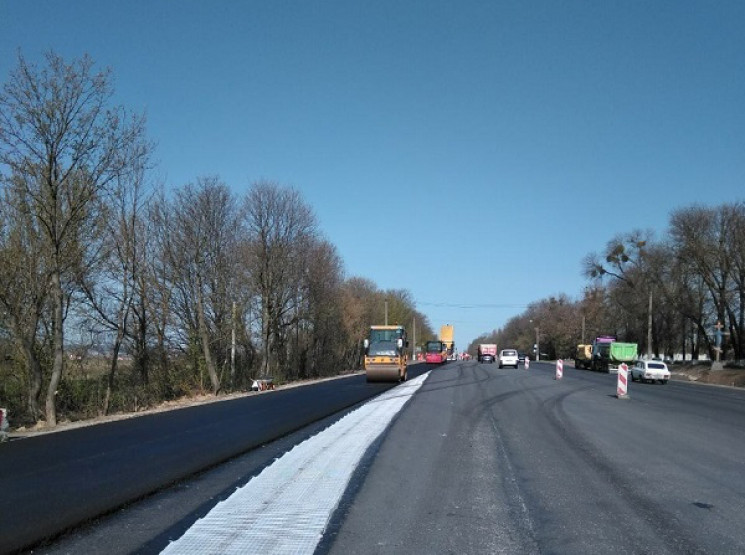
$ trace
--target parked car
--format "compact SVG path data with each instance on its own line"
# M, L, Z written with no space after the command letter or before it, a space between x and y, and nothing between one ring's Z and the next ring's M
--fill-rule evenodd
M658 381L665 385L670 378L670 372L666 364L659 360L638 360L630 369L630 373L631 381L651 382Z
M518 353L515 349L511 349L505 349L500 352L499 357L499 368L503 368L505 366L512 366L517 369L519 364Z

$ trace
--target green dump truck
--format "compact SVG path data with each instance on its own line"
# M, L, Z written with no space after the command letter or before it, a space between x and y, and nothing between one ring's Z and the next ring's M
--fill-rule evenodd
M590 369L595 371L608 372L616 372L619 366L624 363L631 366L637 358L638 354L638 347L636 343L626 343L617 341L614 336L600 336L595 339L591 345L578 345L575 357L575 367Z

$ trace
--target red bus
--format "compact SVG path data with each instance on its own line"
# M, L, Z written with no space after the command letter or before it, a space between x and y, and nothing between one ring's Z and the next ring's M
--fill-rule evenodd
M443 341L436 340L434 341L428 341L425 346L425 361L430 364L443 364L447 359L447 347Z

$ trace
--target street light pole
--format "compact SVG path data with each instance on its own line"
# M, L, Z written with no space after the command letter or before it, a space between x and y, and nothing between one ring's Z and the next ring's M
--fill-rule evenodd
M540 347L539 338L540 336L539 327L535 327L536 339L536 360L540 362Z
M413 334L412 355L412 361L416 361L416 318L413 318Z

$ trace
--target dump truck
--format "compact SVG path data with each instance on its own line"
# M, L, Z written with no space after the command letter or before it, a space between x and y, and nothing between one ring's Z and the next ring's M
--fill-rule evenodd
M633 364L638 355L638 347L636 343L632 343L618 342L614 336L599 336L592 342L591 357L589 362L585 359L582 360L581 367L603 372L615 372L621 364L625 363L629 365Z
M441 325L440 335L439 339L444 343L447 353L447 360L455 360L454 328L452 325L447 324L442 326Z
M477 352L477 359L480 363L487 362L494 363L496 359L497 355L497 344L479 344Z
M578 368L590 369L591 365L592 357L592 344L579 344L576 349L575 358L575 367Z
M408 342L405 328L400 325L374 325L369 328L368 337L364 339L364 368L368 382L379 381L403 381L407 380Z
M597 368L602 371L613 372L617 372L620 365L625 363L629 366L633 365L638 357L638 345L635 343L614 342L610 344L608 360L605 368Z

